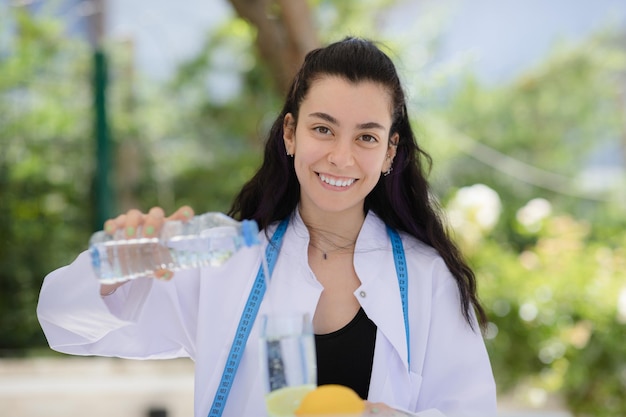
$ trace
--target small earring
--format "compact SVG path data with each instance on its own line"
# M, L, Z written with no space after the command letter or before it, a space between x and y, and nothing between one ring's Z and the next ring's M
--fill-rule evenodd
M391 173L393 169L392 165L393 161L392 162L391 155L389 154L386 155L386 160L391 160L389 167L384 173L383 171L383 176L387 176Z
M287 150L286 155L293 158L294 156L294 154L293 154L288 151Z

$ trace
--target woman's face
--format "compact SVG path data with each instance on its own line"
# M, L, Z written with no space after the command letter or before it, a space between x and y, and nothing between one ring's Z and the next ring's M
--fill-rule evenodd
M372 82L351 83L339 77L327 76L313 82L299 109L299 119L295 121L292 114L287 114L284 121L284 140L287 151L294 156L295 171L301 187L300 208L303 213L335 213L352 210L362 212L365 198L376 185L382 173L388 170L395 155L397 140L397 134L388 140L392 122L391 109L391 98L388 92L382 85Z

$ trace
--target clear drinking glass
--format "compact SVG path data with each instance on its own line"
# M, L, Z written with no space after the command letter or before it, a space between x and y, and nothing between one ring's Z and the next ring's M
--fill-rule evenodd
M270 417L284 417L293 416L303 397L309 392L315 389L317 380L317 369L314 338L311 319L308 314L295 314L273 314L260 316L261 331L260 348L260 358L263 375L266 387L266 408Z

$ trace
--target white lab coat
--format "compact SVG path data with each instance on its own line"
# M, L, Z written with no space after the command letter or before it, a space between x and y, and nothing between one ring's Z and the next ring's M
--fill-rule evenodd
M243 249L221 267L179 271L169 283L151 279L137 279L121 287L112 295L102 298L99 294L99 284L91 270L89 255L84 252L71 264L50 273L43 283L38 306L38 317L51 347L61 352L79 355L95 355L145 359L189 357L195 361L195 417L206 417L213 400L239 319L259 267L259 260L267 241L261 232L262 246ZM457 285L444 263L434 250L406 234L401 234L407 261L411 364L407 367L407 344L399 289L391 246L384 224L375 214L369 212L358 237L354 258L355 270L362 284L354 293L368 316L378 327L368 399L424 416L490 416L496 413L496 391L490 363L481 334L472 330L462 316ZM322 288L309 267L307 259L308 232L296 211L286 232L268 292L261 305L259 315L267 312L271 302L274 310L314 313ZM254 325L224 411L224 417L247 417L264 416L264 393L258 361L258 326Z

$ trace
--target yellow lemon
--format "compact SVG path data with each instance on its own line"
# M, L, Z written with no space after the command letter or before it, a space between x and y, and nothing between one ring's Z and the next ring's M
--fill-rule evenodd
M273 391L266 396L266 407L270 417L291 417L294 415L294 411L297 409L305 395L315 389L315 385L302 385L304 386L285 387Z
M331 384L320 386L306 394L302 400L299 407L295 411L295 416L352 415L360 415L365 409L365 403L351 388L340 385Z

